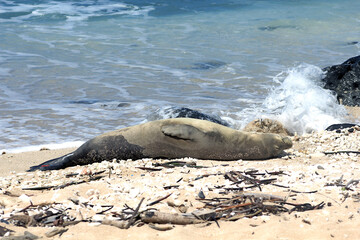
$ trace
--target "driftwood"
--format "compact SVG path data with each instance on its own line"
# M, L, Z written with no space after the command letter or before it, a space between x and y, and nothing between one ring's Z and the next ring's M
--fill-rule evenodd
M128 221L124 221L124 220L119 221L106 219L101 222L101 223L105 225L108 225L116 227L122 229L127 229Z
M45 233L45 236L49 238L52 237L57 236L55 235L59 235L61 236L64 232L68 231L68 228L56 228L54 229L53 229Z
M201 223L205 222L204 221L195 217L194 215L188 214L178 214L164 213L157 211L150 210L145 212L141 214L140 215L141 220L146 223L153 223L166 224L171 223L169 224L183 225Z
M166 231L171 230L175 227L173 225L165 224L149 224L149 227L156 230L161 231Z

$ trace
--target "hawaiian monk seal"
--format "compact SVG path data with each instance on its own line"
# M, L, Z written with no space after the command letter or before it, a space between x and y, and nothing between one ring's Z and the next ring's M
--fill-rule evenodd
M176 158L191 157L201 159L218 160L259 159L257 160L266 159L279 155L283 150L291 147L292 143L289 138L274 134L249 133L236 130L211 122L204 120L185 118L176 118L153 121L138 125L121 129L106 133L89 140L72 153L43 163L37 166L30 167L30 171L39 170L51 170L64 168L77 165L83 165L106 160L119 159L164 158L171 159Z

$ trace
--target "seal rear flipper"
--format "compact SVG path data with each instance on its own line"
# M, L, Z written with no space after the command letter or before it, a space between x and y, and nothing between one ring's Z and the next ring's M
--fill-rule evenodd
M184 124L167 124L161 127L161 131L167 136L178 139L186 140L190 140L194 141L197 137L199 135L204 135L204 133L200 130L197 128L190 125Z
M71 153L61 157L50 160L43 163L39 165L30 167L30 169L26 171L30 172L38 170L44 171L47 170L53 170L62 169L67 167L71 165L71 162L69 157L73 155L73 153Z

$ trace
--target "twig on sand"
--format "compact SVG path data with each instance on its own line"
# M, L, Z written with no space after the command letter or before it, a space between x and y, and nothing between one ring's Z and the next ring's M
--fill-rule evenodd
M196 162L177 161L167 161L169 162L161 163L155 163L154 166L157 167L159 166L167 168L182 167L187 166L185 167L194 168L209 168L205 166L198 166L197 167Z
M90 177L89 179L78 181L73 181L65 183L61 185L56 186L56 185L51 186L47 186L31 187L22 188L22 190L42 190L57 189L61 189L72 185L76 185L84 183L91 181L95 181L100 179L104 177L105 176L96 176L94 177Z
M107 206L107 209L100 211L102 212L98 212L95 214L103 214L108 211L112 209L113 209L114 205L109 205L111 206Z
M317 190L309 191L304 191L290 190L290 192L297 193L308 194L317 193L318 191Z
M298 211L302 212L311 210L322 209L325 205L325 203L324 202L320 202L322 203L315 205L311 205L310 203L300 204L286 203L284 204L290 205L295 207L289 211L290 213L294 211Z
M163 169L161 168L156 168L142 167L135 167L142 170L153 171L160 171Z
M356 180L353 179L351 180L346 184L345 189L348 190L354 191L351 189L350 190L350 186L353 185L357 185L360 181L360 179Z
M127 229L135 222L136 218L139 214L139 210L141 205L145 198L142 198L140 202L137 207L128 221L128 225L127 223L126 228Z
M178 188L181 186L179 185L171 185L167 186L162 187L166 190L173 188Z
M262 176L266 174L262 173L258 173L258 171L256 170L251 170L253 171L248 171L243 174L241 172L237 171L231 171L224 174L224 177L232 181L234 185L235 184L238 184L244 182L248 182L254 185L250 187L258 187L260 191L262 191L261 186L261 184L269 184L277 180L276 178L264 179L257 179L253 177L256 177L257 175L261 175ZM248 175L253 176L251 177L245 175Z
M147 206L151 206L156 204L162 201L163 200L167 199L168 197L172 195L172 193L169 194L154 201L148 204L147 205Z
M322 152L326 155L339 154L348 154L352 153L353 154L360 154L360 151L346 150L341 150L339 151L332 151Z
M285 175L289 176L289 174L287 174L282 171L278 171L268 172L266 169L265 172L270 175Z

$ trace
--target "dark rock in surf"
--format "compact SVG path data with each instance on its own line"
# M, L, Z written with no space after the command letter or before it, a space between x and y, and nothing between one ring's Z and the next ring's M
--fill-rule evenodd
M213 60L209 61L194 63L192 69L199 70L209 70L218 68L223 66L227 64L226 63L221 61Z
M215 123L220 124L224 126L229 126L229 124L225 121L216 116L213 116L199 112L199 111L188 108L182 107L173 107L166 109L165 112L169 117L170 118L192 118L197 119L210 121Z
M89 105L94 104L100 102L101 102L101 100L93 99L86 99L84 100L79 100L69 101L70 104L84 104L88 105L87 104Z
M121 108L124 107L130 107L130 103L120 103L116 106L120 108L121 106Z
M355 57L351 58L339 65L336 65L323 69L327 72L325 77L321 80L325 83L324 88L334 91L337 95L337 99L341 104L349 106L360 106L360 55Z
M279 29L296 29L297 27L293 25L280 25L276 26L269 26L259 27L258 29L262 31L273 31Z

